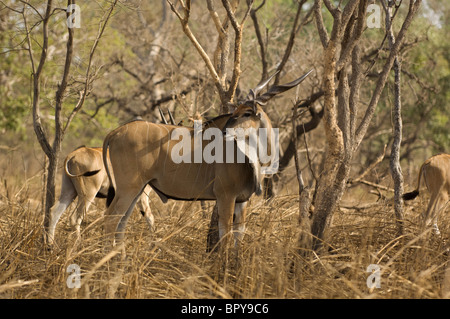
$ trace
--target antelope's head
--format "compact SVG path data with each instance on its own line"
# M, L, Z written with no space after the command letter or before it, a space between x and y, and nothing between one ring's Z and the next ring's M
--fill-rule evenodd
M288 90L300 84L312 71L311 70L299 78L293 81L283 85L277 85L270 87L268 91L263 94L259 94L262 90L278 72L274 74L266 80L259 83L256 88L250 90L245 100L241 101L236 104L230 104L229 108L233 110L231 115L223 129L224 136L227 128L241 128L245 129L252 128L256 129L261 128L272 129L271 123L269 118L262 108L271 98Z

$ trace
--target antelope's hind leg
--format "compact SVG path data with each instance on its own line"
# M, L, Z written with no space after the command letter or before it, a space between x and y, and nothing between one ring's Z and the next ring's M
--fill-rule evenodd
M126 255L124 241L124 233L128 219L132 212L140 194L140 190L126 189L126 192L116 191L116 195L107 210L104 217L104 230L106 238L106 250L114 254L110 261L110 270L107 288L107 298L114 298L118 289L123 276L126 260Z
M430 191L431 195L426 212L422 216L422 223L424 227L428 227L428 226L432 225L434 234L436 235L440 235L440 231L437 225L437 220L441 212L446 210L447 204L448 206L449 197L448 193L446 193L443 186L441 186L437 189L431 189Z
M107 240L111 246L114 246L122 243L124 235L124 231L129 217L138 199L141 192L141 189L124 188L123 190L116 190L116 195L105 213L104 220L104 232Z
M86 176L76 177L73 181L75 187L78 195L78 199L77 208L75 212L71 216L70 222L71 226L75 229L79 236L81 225L83 218L85 218L90 206L93 203L98 192L101 187L101 179L97 174L92 176Z
M85 217L88 211L90 206L94 200L95 196L93 196L79 195L78 199L77 208L75 212L71 215L70 221L70 225L74 228L78 235L80 234L81 226L82 221Z
M437 224L438 219L440 215L444 213L449 206L450 202L449 194L448 194L444 191L442 191L437 198L436 201L434 208L431 213L429 217L430 221L431 221L432 225L435 235L441 235L440 231Z
M59 199L50 210L49 219L49 224L45 239L46 244L50 246L54 244L54 238L56 226L61 216L67 208L73 201L77 197L77 193L75 188L68 176L64 173L62 179L61 193Z

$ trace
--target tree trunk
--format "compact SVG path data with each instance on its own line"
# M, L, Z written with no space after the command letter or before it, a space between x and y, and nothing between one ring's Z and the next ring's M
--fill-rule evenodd
M319 180L316 197L315 210L311 230L313 236L314 236L312 249L317 250L323 245L324 232L328 227L331 221L331 216L342 196L344 189L345 181L341 179L345 176L342 171L342 162L344 158L344 144L342 132L338 126L338 113L335 94L335 83L337 55L338 35L339 19L335 18L332 37L324 47L324 72L323 77L324 99L324 114L323 118L325 131L326 135L327 149L323 171Z
M50 209L54 205L56 196L56 177L57 167L59 160L59 152L54 152L51 157L49 157L48 165L47 170L46 193L45 200L44 223L44 227L45 231L47 231L49 224Z
M105 29L107 23L117 3L117 0L112 3L102 20L103 22L92 47L90 52L84 87L79 99L64 125L62 119L62 111L63 103L69 83L69 75L72 62L73 50L74 29L71 26L67 25L68 39L66 45L66 51L64 67L62 75L61 82L57 84L58 88L55 93L55 101L54 105L55 115L55 123L54 136L52 146L50 143L50 136L45 130L41 118L40 101L41 85L41 78L47 58L49 41L49 23L51 16L55 11L52 0L48 0L45 13L42 17L42 40L39 62L36 66L32 45L31 30L29 29L26 15L23 13L24 25L26 32L26 39L28 46L27 50L29 54L32 69L33 83L32 113L33 117L33 127L38 141L45 155L48 159L46 187L44 214L44 231L47 231L49 224L49 218L50 210L55 202L56 173L60 155L62 142L65 132L73 118L83 105L91 84L90 76L92 60L99 41ZM67 0L67 8L71 5L75 4L75 0ZM66 12L66 18L70 18L71 12ZM24 2L24 10L29 4ZM44 233L44 241L46 237Z
M403 201L402 197L403 191L403 176L400 163L400 150L402 138L402 127L401 104L401 63L397 54L396 56L393 67L395 75L394 86L394 114L393 118L394 132L394 137L391 151L390 162L390 168L393 180L394 180L394 208L399 235L403 235ZM393 35L391 20L393 2L388 2L387 8L382 1L386 14L386 31L388 35L389 45L391 51L395 42L394 33Z
M395 87L394 91L395 95L394 116L394 138L392 146L390 161L390 168L393 180L394 180L394 208L399 235L403 234L403 201L402 197L403 191L403 177L400 162L400 149L402 137L402 127L400 85L400 78L401 66L397 57L394 63L395 81Z
M330 171L326 169L319 182L319 186L316 197L316 203L311 228L311 232L313 236L312 249L318 251L323 245L324 241L326 238L325 233L331 224L332 216L338 205L344 193L346 181L348 179L349 169L349 165L342 163L339 167L336 172L324 173ZM332 165L335 163L327 163L326 166Z

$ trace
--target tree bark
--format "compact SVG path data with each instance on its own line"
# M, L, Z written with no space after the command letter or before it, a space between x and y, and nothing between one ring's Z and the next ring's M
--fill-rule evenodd
M400 152L402 137L402 126L401 103L401 63L398 54L395 57L393 67L395 76L394 85L394 106L393 117L394 133L393 142L391 150L390 163L390 169L392 177L394 181L394 209L396 217L396 221L399 235L403 235L403 201L402 197L403 191L403 176L400 163ZM392 7L394 3L388 0L387 7L383 0L382 2L386 15L385 19L386 31L391 51L396 41L392 28Z
M41 53L39 63L36 70L35 67L30 34L27 26L25 12L23 15L25 24L27 31L27 38L30 61L32 66L33 86L32 112L33 114L33 127L38 141L47 158L49 159L49 167L56 166L53 150L49 143L42 124L40 109L40 96L41 90L40 83L41 79L40 78L47 58L48 40L48 25L52 9L52 1L48 0L46 10L42 23L42 33L43 37ZM45 197L44 218L44 229L47 229L49 220L48 219L49 211L54 202L55 187L54 186L54 175L47 171L46 193Z
M335 16L331 38L329 38L323 25L321 14L321 1L317 0L315 6L316 21L324 48L324 69L323 78L324 100L324 114L323 118L327 144L327 148L323 171L319 180L316 197L315 210L311 230L314 237L312 245L313 250L317 250L323 245L324 233L330 224L332 213L335 209L342 195L344 187L344 183L341 179L340 163L342 162L344 154L344 142L342 132L337 123L338 115L335 94L334 94L336 87L335 83L337 55L337 47L340 37L341 19L340 15Z

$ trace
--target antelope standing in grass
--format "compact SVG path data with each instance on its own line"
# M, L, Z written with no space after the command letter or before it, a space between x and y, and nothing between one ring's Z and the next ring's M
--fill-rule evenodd
M437 225L437 220L440 214L445 211L449 204L450 198L450 154L440 154L431 157L424 162L419 170L417 186L415 190L403 195L403 200L412 200L418 196L422 178L424 181L426 186L430 193L430 200L425 214L422 213L422 218L424 225L429 226L432 222L434 231L437 235L441 234Z
M55 227L61 216L71 203L78 197L78 201L76 210L70 217L70 224L78 233L83 218L96 197L101 198L107 198L110 183L103 164L103 156L101 147L88 147L82 146L69 153L64 162L62 177L61 193L59 199L50 210L49 225L46 239L48 244L54 244ZM138 202L138 207L151 229L154 222L154 218L151 212L148 200L148 195L152 188L148 187L141 195Z
M64 169L62 175L61 195L50 211L49 226L46 236L46 242L53 245L56 225L64 212L73 201L78 197L78 202L76 212L71 215L69 224L79 232L81 223L84 216L96 197L101 198L107 198L107 206L111 203L113 194L110 190L110 184L103 162L103 153L101 147L91 147L81 146L67 155L64 162ZM152 215L148 199L151 188L148 186L138 199L138 208L143 216L146 220L151 231L154 223L154 216ZM166 125L167 122L161 109L159 109L161 119ZM171 123L175 123L170 110L169 115ZM108 152L107 158L110 156Z
M185 128L189 139L180 141L179 126L158 124L142 121L136 121L123 125L109 133L104 141L103 147L104 159L108 150L110 155L110 163L104 160L106 171L115 190L115 197L105 214L104 226L106 235L111 239L112 244L123 243L124 232L128 219L139 196L148 184L165 203L168 199L185 200L216 200L219 219L219 238L226 243L233 227L236 239L239 240L243 236L247 202L253 193L261 194L261 163L251 161L247 156L244 162L236 162L238 151L234 140L233 156L235 161L225 161L231 154L222 154L222 161L217 153L215 161L206 161L204 157L197 158L197 154L207 151L211 145L204 139L197 143L194 135L214 132L214 138L226 149L227 142L221 133L233 128L265 128L270 134L272 127L270 120L261 107L274 96L298 85L308 76L311 71L296 80L286 84L272 87L264 94L258 95L270 79L260 84L252 90L244 101L232 106L234 112L219 116L204 123L201 129ZM186 147L180 155L178 143L183 142ZM268 136L268 144L272 143L273 136ZM182 161L173 154L182 156L186 161Z

